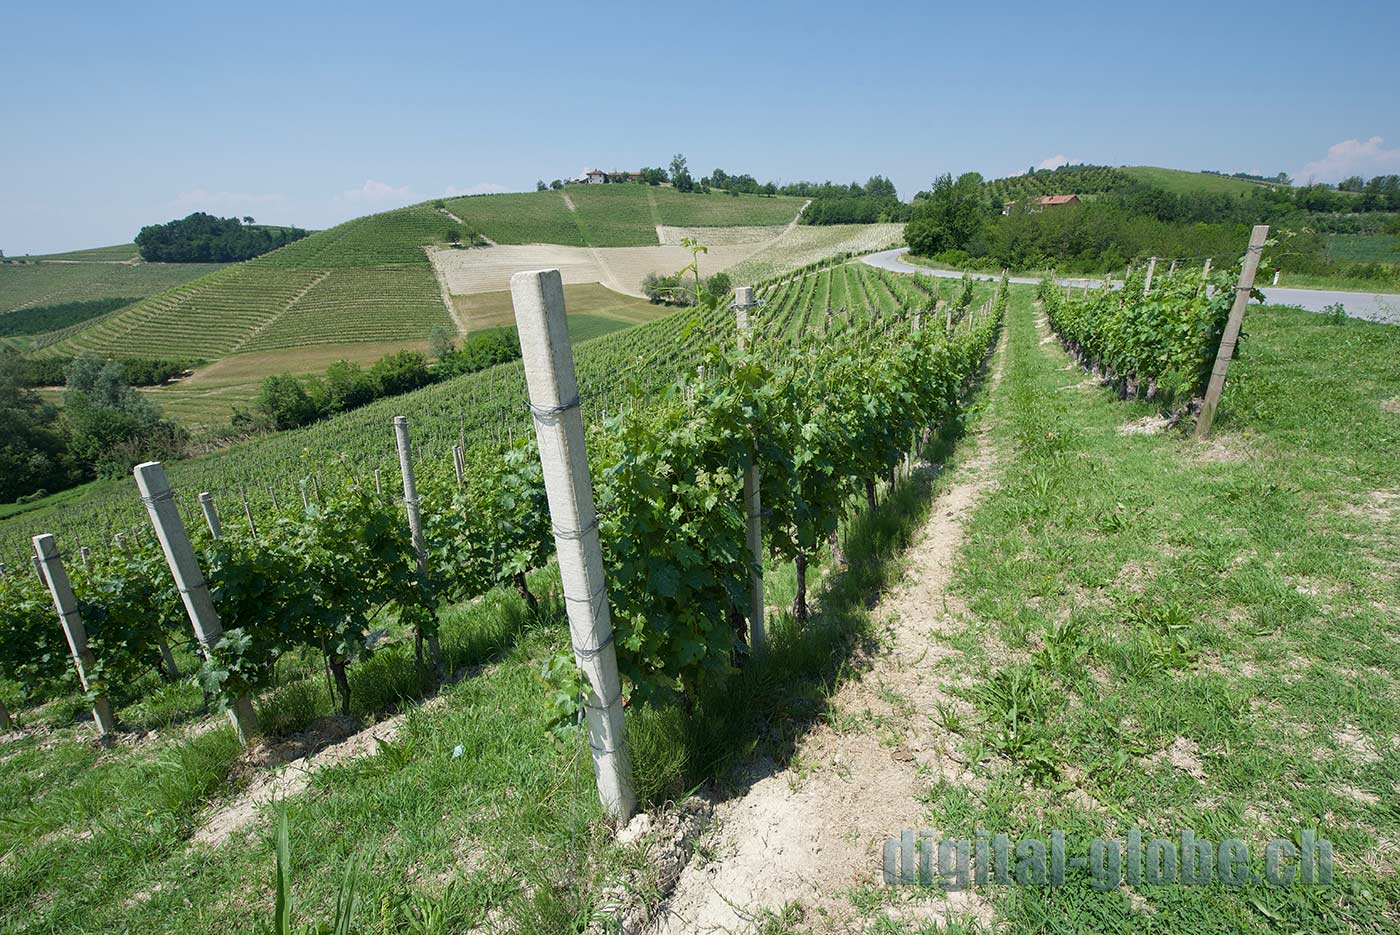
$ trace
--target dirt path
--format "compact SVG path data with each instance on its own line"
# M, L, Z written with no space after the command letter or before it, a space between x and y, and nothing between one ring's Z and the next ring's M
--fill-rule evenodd
M923 826L921 797L939 777L963 785L975 781L957 757L957 738L934 725L938 704L966 706L947 693L936 663L954 651L935 636L956 629L960 604L948 591L968 518L980 498L997 483L998 454L985 425L964 443L973 449L931 508L930 517L907 556L908 566L902 581L871 612L879 627L880 649L861 676L844 684L833 699L827 720L805 737L786 769L757 763L754 782L745 795L715 806L715 822L650 931L654 935L752 932L765 914L795 903L802 907L803 930L841 932L863 930L864 922L845 892L855 885L882 883L882 842L904 830ZM989 923L992 907L978 895L961 893L883 909L895 922L920 923L967 915ZM988 389L994 391L1001 378L1005 346L1003 338Z

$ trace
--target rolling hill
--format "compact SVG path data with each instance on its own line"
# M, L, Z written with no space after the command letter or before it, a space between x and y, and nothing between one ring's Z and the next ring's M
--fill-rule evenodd
M1144 184L1178 195L1195 193L1245 195L1273 186L1248 180L1192 171L1150 166L1064 166L1057 169L993 180L985 185L989 193L1006 201L1032 196L1055 194L1075 194L1091 196L1124 190L1138 184Z
M318 233L259 258L168 285L174 288L143 291L137 300L83 327L70 328L39 353L56 355L94 352L112 355L218 359L229 355L331 344L364 343L388 348L422 340L438 325L461 329L427 254L428 247L449 250L453 234L477 234L493 245L555 244L586 249L659 246L658 227L781 227L796 218L804 199L742 195L682 193L664 186L572 186L562 191L472 196L437 200L356 219ZM493 247L461 247L464 253Z

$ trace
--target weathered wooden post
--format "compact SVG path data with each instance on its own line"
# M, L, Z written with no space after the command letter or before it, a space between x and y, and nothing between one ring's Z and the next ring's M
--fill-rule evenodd
M1255 225L1253 229L1235 292L1234 300L1220 344L1200 414L1197 420L1194 435L1195 439L1204 439L1209 435L1222 394L1229 367L1242 325L1242 321L1248 302L1269 230L1268 225Z
M87 643L87 637L62 559L51 534L40 534L32 539L43 580L52 597L58 617L69 646L82 689L86 692L91 690L89 674L96 666L96 660ZM116 731L115 718L109 700L105 694L99 694L93 700L93 716L100 737Z
M221 524L217 509L212 494L208 492L199 492L198 501L211 535L213 539L217 540L221 539Z
M426 587L429 572L425 539L423 533L413 463L413 457L409 434L409 422L406 416L395 416L393 420L399 461L403 484L404 497L412 544L418 570L422 583ZM439 639L435 631L423 635L427 645L429 662L435 672L441 676L443 664Z
M755 451L744 466L743 485L743 498L747 523L747 545L751 556L750 597L748 614L750 651L757 656L763 652L765 643L764 596L760 481L755 439ZM736 313L739 346L742 351L748 347L750 329L749 310L753 306L752 291L749 287L736 288L734 306Z
M588 683L584 709L600 798L610 817L624 824L635 811L636 801L626 740L621 688L581 414L561 278L558 269L515 273L511 281L513 303L521 344L524 369L548 499L576 663Z
M1143 295L1147 296L1150 290L1155 269L1157 258L1154 256L1149 258L1149 263L1144 284Z
M162 464L158 462L147 462L134 467L135 479L189 617L196 637L208 656L212 654L223 635L222 624L177 507ZM229 708L229 716L240 742L246 745L258 732L258 724L250 696L243 694L234 699Z

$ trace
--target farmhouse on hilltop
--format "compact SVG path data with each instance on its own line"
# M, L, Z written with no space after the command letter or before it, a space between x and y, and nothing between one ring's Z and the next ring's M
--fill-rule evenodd
M587 169L580 177L569 180L573 184L602 184L635 181L640 181L642 177L641 172L633 172L617 171L607 172L595 169Z
M1081 202L1077 194L1069 194L1065 195L1052 195L1040 196L1030 201L1028 211L1036 212L1051 208L1073 205L1079 205ZM1005 203L1002 214L1009 215L1017 201L1013 200Z

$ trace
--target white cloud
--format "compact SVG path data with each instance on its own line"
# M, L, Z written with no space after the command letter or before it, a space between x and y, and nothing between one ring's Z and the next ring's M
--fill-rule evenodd
M481 183L476 185L461 187L449 184L444 191L445 196L456 197L482 194L501 193L511 191L508 187L492 183Z
M212 192L202 187L179 193L173 201L167 205L170 210L181 216L198 211L202 211L223 216L234 215L255 214L264 209L283 208L287 202L283 194L263 194L220 191Z
M335 201L355 205L363 205L378 208L399 207L422 199L413 192L410 186L394 186L377 180L367 179L360 187L346 190L335 197Z
M1043 160L1037 164L1037 169L1042 170L1051 170L1077 162L1077 160L1072 160L1064 154L1057 154Z
M1308 163L1294 176L1300 183L1312 180L1324 182L1336 182L1353 175L1370 176L1385 174L1400 173L1400 148L1386 149L1380 136L1374 136L1364 142L1357 139L1346 140L1330 146L1325 157Z

